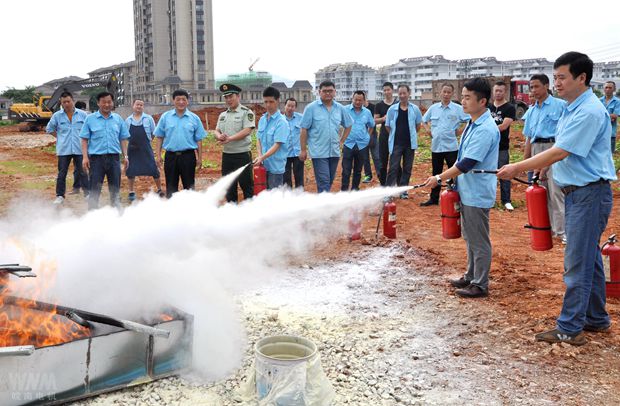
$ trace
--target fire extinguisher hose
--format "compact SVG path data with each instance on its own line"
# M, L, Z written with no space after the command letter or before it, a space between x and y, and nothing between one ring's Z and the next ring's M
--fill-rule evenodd
M524 227L524 228L536 230L543 231L551 230L551 227L537 227L529 224L525 224Z

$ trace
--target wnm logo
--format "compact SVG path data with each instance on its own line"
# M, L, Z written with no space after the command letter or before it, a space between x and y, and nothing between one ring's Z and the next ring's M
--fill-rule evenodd
M0 391L19 392L55 392L57 387L54 373L48 373L25 372L21 373L8 373L4 375L0 375Z

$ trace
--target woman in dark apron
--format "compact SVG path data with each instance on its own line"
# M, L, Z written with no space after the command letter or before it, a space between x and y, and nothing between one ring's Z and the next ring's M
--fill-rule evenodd
M129 164L126 173L129 183L129 194L128 198L130 202L134 201L136 197L134 188L136 176L148 176L153 178L156 189L160 197L164 197L161 187L160 173L155 160L151 144L152 134L155 128L155 124L153 119L150 115L143 113L144 108L144 104L142 100L135 100L133 104L133 115L127 118L126 122L129 128L130 138L129 137L128 156Z

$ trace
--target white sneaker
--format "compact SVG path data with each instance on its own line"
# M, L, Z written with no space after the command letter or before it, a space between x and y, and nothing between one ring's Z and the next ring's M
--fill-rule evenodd
M59 205L63 203L64 201L64 197L60 196L57 196L55 200L53 202L54 205Z
M562 234L561 237L561 241L563 245L566 245L567 241L566 234Z
M506 202L504 206L507 211L513 211L514 209L514 208L510 202L507 203Z

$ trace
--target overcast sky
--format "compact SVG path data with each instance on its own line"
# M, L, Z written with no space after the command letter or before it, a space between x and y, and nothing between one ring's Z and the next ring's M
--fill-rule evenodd
M241 1L213 0L215 65L215 76L244 72L255 58L261 57L255 68L291 80L301 79L314 80L314 72L331 63L355 61L375 67L395 63L401 58L440 54L449 59L494 56L501 60L543 57L552 60L564 52L574 50L588 53L595 62L620 60L620 26L617 0L561 1L521 0L512 2L475 0L465 1L362 0L346 1L329 0L293 1L289 0ZM0 25L2 32L2 50L0 62L0 91L7 88L41 84L49 80L71 75L86 77L90 70L134 59L132 0L29 0L25 1L3 1L0 10ZM516 5L511 9L503 5L510 3Z

